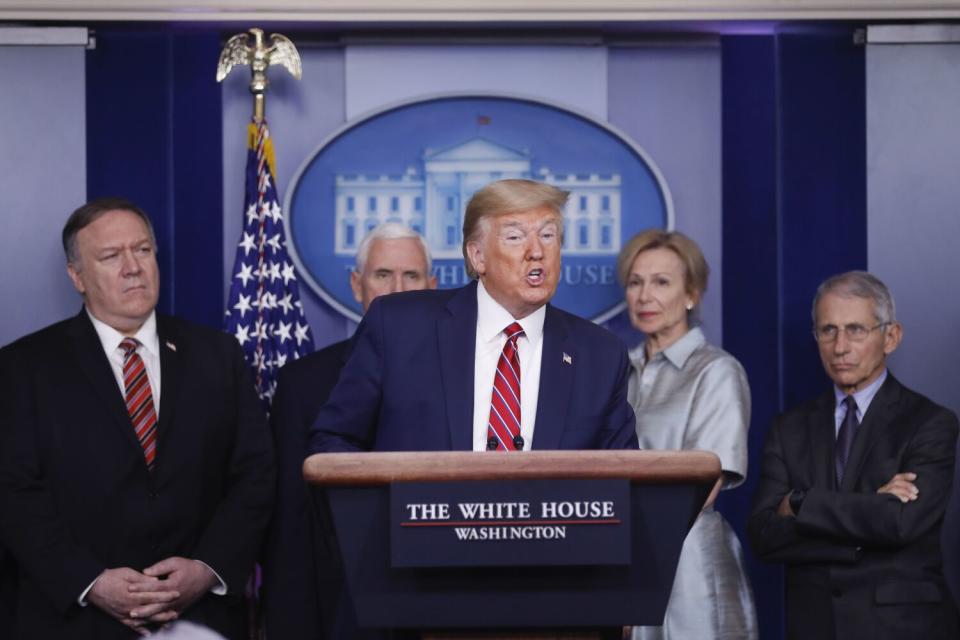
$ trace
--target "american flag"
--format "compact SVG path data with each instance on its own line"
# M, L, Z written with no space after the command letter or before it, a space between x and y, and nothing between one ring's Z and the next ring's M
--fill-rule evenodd
M259 123L255 121L248 126L248 148L245 196L245 218L241 238L237 249L226 312L225 329L236 337L254 374L258 393L267 411L275 391L278 371L287 361L299 358L313 350L313 343L300 299L296 272L287 252L282 214L274 182L274 150L265 119Z

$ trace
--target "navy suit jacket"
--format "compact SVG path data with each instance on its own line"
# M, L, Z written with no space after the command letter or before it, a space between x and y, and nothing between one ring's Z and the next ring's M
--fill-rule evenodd
M958 425L956 415L903 386L889 374L865 413L852 445L841 486L836 488L834 452L836 442L833 391L779 417L768 432L748 532L754 550L762 560L786 563L786 638L795 639L879 640L908 638L951 639L958 637L957 611L949 597L941 571L940 528L953 474ZM916 472L919 499L903 504L890 494L877 494L877 489L899 472ZM796 488L807 493L796 517L778 515L777 510L783 496Z
M476 282L459 289L415 291L379 297L373 302L355 334L353 351L328 402L320 411L310 437L309 452L358 451L421 451L472 450L473 434L474 360L477 313ZM588 321L547 305L544 327L538 408L531 447L537 449L604 449L637 448L634 411L625 399L629 364L624 344L611 333Z
M231 336L158 314L161 369L157 456L154 471L148 471L114 374L86 311L22 339L0 351L0 537L19 565L16 630L1 634L6 638L117 640L137 637L134 632L93 605L79 607L76 599L105 568L129 567L140 570L172 555L198 559L212 567L228 585L227 596L204 595L184 616L213 628L230 639L246 637L244 587L252 569L269 516L274 480L272 449L266 422L237 342Z

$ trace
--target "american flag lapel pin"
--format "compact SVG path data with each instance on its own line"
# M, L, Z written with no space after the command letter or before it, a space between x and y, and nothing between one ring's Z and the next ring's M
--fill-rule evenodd
M171 350L171 351L176 352L176 345L169 341L165 341L165 346Z
M568 354L565 351L562 356L563 361L565 364L572 365L572 357Z

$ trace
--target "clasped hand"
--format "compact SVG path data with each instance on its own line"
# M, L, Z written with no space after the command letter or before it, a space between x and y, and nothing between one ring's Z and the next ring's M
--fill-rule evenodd
M144 637L150 634L149 626L169 623L212 588L218 581L209 567L198 561L180 557L170 557L145 569L142 573L130 568L107 569L97 578L86 599Z

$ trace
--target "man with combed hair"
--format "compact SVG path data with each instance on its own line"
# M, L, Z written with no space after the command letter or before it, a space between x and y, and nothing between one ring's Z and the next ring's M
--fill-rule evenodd
M786 564L786 626L788 639L945 639L958 637L957 612L947 592L941 568L940 529L953 472L958 425L956 414L901 385L886 368L886 358L901 342L902 328L896 320L893 300L886 286L870 273L855 271L832 277L819 286L813 305L814 333L825 370L834 387L818 398L778 417L769 431L762 459L761 476L748 526L751 545L763 560Z
M633 411L626 401L626 382L629 365L623 343L604 329L549 305L559 282L563 208L568 194L552 186L527 180L500 180L477 191L466 208L463 231L463 250L468 273L477 279L460 289L412 292L378 298L371 305L355 336L352 353L326 405L321 409L310 436L309 451L492 450L637 448Z
M84 302L79 314L17 341L0 352L0 536L19 566L16 629L3 629L5 639L119 640L148 634L178 617L194 620L233 640L247 637L244 591L269 517L274 478L272 449L265 419L238 344L231 336L156 313L159 285L154 234L147 214L128 200L105 197L82 206L69 217L62 234L69 276Z
M334 561L335 553L329 546L332 536L330 532L320 535L310 514L302 473L302 464L310 427L338 378L349 352L349 340L344 340L281 367L271 413L271 425L278 454L278 487L274 514L268 534L267 553L264 564L264 600L267 633L272 638L296 638L310 640L353 636L351 620L341 620L344 609L338 605L342 589ZM430 253L422 237L409 227L399 223L383 223L363 237L357 252L355 267L349 277L355 298L365 312L375 298L389 293L436 288L436 277L432 275ZM315 564L326 566L320 577Z

